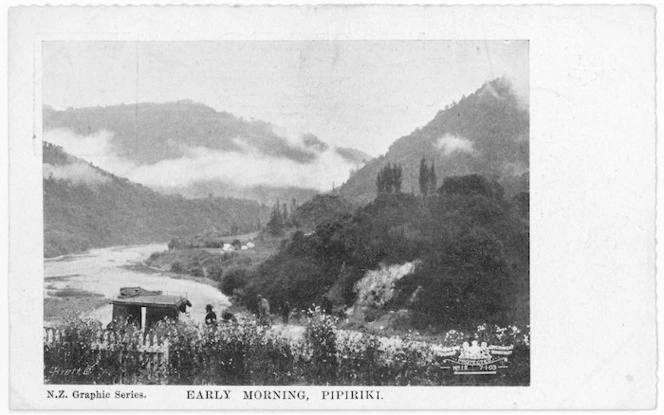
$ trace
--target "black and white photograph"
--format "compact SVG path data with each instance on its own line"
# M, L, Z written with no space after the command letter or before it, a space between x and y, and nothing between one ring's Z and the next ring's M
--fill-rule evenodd
M478 41L246 41L204 42L56 41L43 43L44 383L63 384L276 385L327 385L436 386L455 385L529 386L530 373L529 268L529 42L520 40Z
M64 410L412 411L419 410L645 410L657 407L659 338L657 269L664 269L664 254L657 255L657 182L664 146L657 146L656 7L645 5L432 5L290 4L249 5L219 4L69 6L55 0L47 6L10 7L0 23L7 21L7 128L7 188L7 251L8 398L11 409Z

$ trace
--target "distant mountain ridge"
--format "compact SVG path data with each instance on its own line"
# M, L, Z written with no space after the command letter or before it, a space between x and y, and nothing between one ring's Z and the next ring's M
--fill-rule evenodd
M510 194L528 190L529 152L529 110L518 98L511 85L505 78L499 78L485 84L473 94L438 112L428 124L397 140L389 147L387 153L370 161L341 186L339 194L352 200L367 203L376 197L376 176L388 162L401 164L404 170L402 191L419 193L418 174L419 163L423 157L435 166L439 185L445 177L477 173L498 180Z
M258 186L237 187L220 181L208 180L210 181L199 181L187 186L173 187L169 188L161 187L155 187L155 190L165 194L180 194L185 197L190 198L204 198L210 195L215 196L222 195L226 197L251 200L263 204L271 206L277 201L288 202L294 199L299 202L305 202L321 193L317 190L303 187L293 186L285 186L275 187L258 185Z
M208 106L188 100L166 103L142 103L101 107L76 108L58 111L48 107L43 108L44 131L57 128L67 128L77 134L85 136L103 130L114 132L113 143L120 155L140 164L150 164L169 159L176 159L186 155L187 148L198 147L242 153L250 146L260 153L269 156L286 158L302 163L310 162L316 158L316 150L305 146L298 147L289 142L287 138L277 134L271 124L260 120L246 120L224 111L219 112Z
M186 236L214 228L224 234L252 232L258 229L268 218L270 209L253 201L227 198L186 199L178 195L165 195L107 172L67 153L60 147L44 142L43 146L44 244L44 257L51 257L98 247L155 242L166 242L172 238Z
M350 172L363 166L372 156L355 149L330 145L311 133L292 134L268 122L253 119L247 120L190 100L165 103L143 103L100 107L72 108L60 111L47 106L43 110L43 126L46 139L67 149L85 143L106 169L163 192L183 194L187 197L205 197L210 194L251 199L262 203L299 198L304 202L320 191L314 183L294 181L292 172L302 170L299 177L311 178L317 162L327 161L324 165L337 165L340 176L337 183L345 179ZM160 172L173 170L178 167L183 172L175 177L166 177ZM272 174L266 172L268 163L278 162L279 169ZM251 174L237 173L245 169L252 169ZM49 139L49 133L57 135ZM288 178L281 176L290 172ZM268 195L273 201L265 200Z

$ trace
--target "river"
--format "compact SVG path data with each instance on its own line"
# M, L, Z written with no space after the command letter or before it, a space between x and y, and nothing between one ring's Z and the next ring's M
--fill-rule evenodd
M79 293L81 302L93 295L96 299L94 308L80 313L85 317L90 317L106 323L112 320L112 307L109 303L112 298L118 295L121 287L139 286L146 289L172 292L185 293L193 306L189 308L187 315L181 314L181 318L202 322L205 315L205 304L212 304L217 314L230 303L227 297L214 287L208 284L177 276L167 272L156 272L138 267L151 253L168 249L165 244L122 246L90 250L81 254L66 255L61 257L46 259L44 263L45 278L44 293L45 298L57 298L64 302L63 293L68 294L66 300L76 302ZM61 320L63 316L45 316L45 323Z

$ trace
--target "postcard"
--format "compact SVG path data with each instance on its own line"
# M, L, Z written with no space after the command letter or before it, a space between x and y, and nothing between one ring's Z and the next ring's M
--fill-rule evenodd
M10 401L13 409L653 409L656 400L655 259L655 11L648 6L302 6L20 7L9 10L10 142Z

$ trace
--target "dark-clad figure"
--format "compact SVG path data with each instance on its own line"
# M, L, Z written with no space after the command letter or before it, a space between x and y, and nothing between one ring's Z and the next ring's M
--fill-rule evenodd
M205 321L206 325L210 327L218 325L217 324L217 318L216 314L213 310L213 308L211 304L206 304L206 309L207 313L205 317Z
M290 303L287 301L285 301L282 307L282 314L283 324L288 324L289 322L289 317L292 309Z
M268 300L260 294L257 296L258 300L259 322L262 326L270 326L270 308Z

